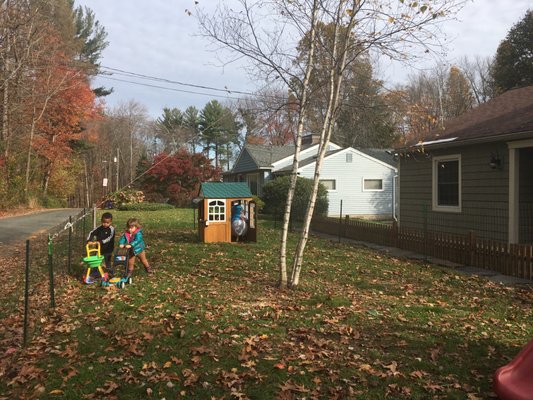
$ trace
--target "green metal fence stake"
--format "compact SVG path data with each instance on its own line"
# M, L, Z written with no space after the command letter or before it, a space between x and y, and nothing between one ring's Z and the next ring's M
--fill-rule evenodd
M28 324L29 302L29 289L30 281L29 283L30 275L30 241L26 239L26 257L25 278L25 282L24 305L24 316L23 339L23 344L24 348L27 344L28 338Z
M55 308L54 286L54 275L53 271L52 252L52 237L49 233L48 238L48 257L49 275L50 293L50 297L51 307Z
M68 243L68 251L67 270L69 275L71 275L71 268L72 240L72 216L69 216L69 224Z
M428 208L427 204L424 204L423 207L424 220L423 221L423 232L424 236L423 241L423 249L424 261L426 261L427 263L428 257L427 245L428 241Z

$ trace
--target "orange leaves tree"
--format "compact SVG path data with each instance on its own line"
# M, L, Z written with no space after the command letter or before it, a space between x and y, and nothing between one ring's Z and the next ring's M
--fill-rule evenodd
M42 190L45 195L48 190L48 185L56 167L61 168L72 166L73 143L81 138L81 133L84 128L83 122L97 119L99 115L94 93L90 88L86 77L78 71L70 68L56 67L53 72L53 78L62 80L58 85L63 87L49 100L48 111L39 121L37 125L38 134L35 139L34 146L35 153L42 159Z
M220 177L220 170L212 165L210 160L202 154L192 154L184 150L180 150L174 155L163 153L156 156L152 164L146 172L142 184L142 188L147 194L156 193L164 197L169 198L170 202L179 205L187 205L197 193L202 182L213 180L218 180Z
M71 167L74 163L82 164L79 155L74 155L73 149L86 122L98 115L94 97L89 86L89 76L98 69L93 63L105 44L105 31L95 23L92 13L87 9L74 9L73 2L62 0L51 0L44 2L29 2L21 0L12 0L3 3L0 15L0 84L0 178L0 203L13 205L47 195L50 179L55 179L56 183L53 195L64 199L75 191L75 182L79 180L80 169L74 171ZM76 179L64 179L66 175L77 176ZM62 172L54 178L54 171Z

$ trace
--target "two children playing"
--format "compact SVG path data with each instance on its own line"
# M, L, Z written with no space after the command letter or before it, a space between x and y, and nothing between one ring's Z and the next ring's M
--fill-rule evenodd
M119 248L130 248L130 256L128 264L128 278L133 274L135 259L138 257L148 274L152 274L152 270L146 256L145 250L146 246L144 241L140 224L136 218L130 218L127 222L125 231L121 236L119 240ZM108 270L112 267L111 261L114 248L114 242L115 230L112 225L112 214L106 211L101 218L101 225L89 233L87 241L96 241L100 243L101 247L101 253L104 257L105 263Z

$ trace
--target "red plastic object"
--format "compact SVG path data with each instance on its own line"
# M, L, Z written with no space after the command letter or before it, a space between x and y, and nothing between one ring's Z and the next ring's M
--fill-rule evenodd
M517 355L510 363L498 369L494 374L493 389L500 399L507 400L533 400L533 340L531 340Z

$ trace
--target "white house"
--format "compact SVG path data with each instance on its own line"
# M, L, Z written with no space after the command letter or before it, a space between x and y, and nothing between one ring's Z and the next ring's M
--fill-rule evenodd
M392 157L386 150L378 149L355 149L350 147L342 149L339 145L331 143L325 156L320 176L321 183L325 185L328 190L329 205L328 216L340 216L342 202L342 215L367 218L390 218L394 215L396 164ZM292 169L294 146L245 145L232 170L224 174L224 182L247 182L252 193L261 197L263 184L278 176L289 174ZM307 138L303 143L300 165L298 171L299 176L312 179L314 175L318 145Z

